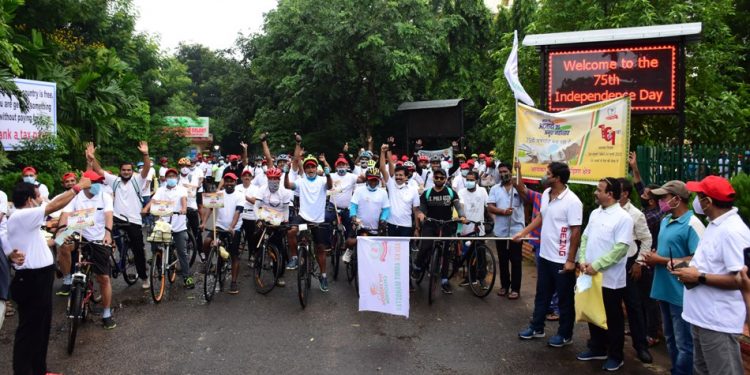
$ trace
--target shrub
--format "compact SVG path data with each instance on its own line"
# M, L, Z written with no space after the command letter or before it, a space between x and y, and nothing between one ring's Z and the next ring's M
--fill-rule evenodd
M732 185L736 192L735 206L738 207L740 216L742 217L746 224L750 225L750 175L743 173L739 173L732 178L731 181Z

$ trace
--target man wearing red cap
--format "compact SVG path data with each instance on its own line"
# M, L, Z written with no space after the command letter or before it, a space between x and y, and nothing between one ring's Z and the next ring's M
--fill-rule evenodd
M59 268L63 275L63 283L60 288L56 293L57 296L67 296L69 295L72 282L72 275L70 274L72 259L71 255L74 245L71 243L65 243L57 247L57 260ZM77 182L75 173L69 172L62 176L62 181L63 187L67 190L73 187ZM52 214L53 218L55 214L60 215L62 212ZM59 228L59 215L58 217L58 230Z
M94 208L94 225L81 231L81 235L83 240L79 251L88 252L89 259L93 264L93 270L101 291L103 311L102 316L103 325L105 329L111 329L116 327L111 312L112 289L110 279L110 262L112 239L113 213L113 202L112 197L101 192L104 181L104 177L93 171L85 171L83 176L91 181L91 186L78 193L71 203L65 207L60 218L60 229L65 228L71 213ZM71 271L62 269L62 273L66 274ZM100 241L104 246L95 243Z
M39 190L40 194L42 198L45 202L49 201L49 190L45 185L36 180L37 172L35 168L31 166L26 166L22 171L22 177L24 182L34 184Z
M451 185L454 191L459 191L465 188L466 177L471 170L471 166L467 163L461 163L460 166L460 174L454 175Z
M343 157L339 157L334 164L337 173L331 175L333 187L330 191L331 201L339 213L343 225L347 232L351 234L352 227L350 218L349 205L356 187L359 182L364 182L364 178L349 172L350 167L348 161Z
M687 189L697 194L693 202L693 208L696 213L705 215L709 221L689 266L671 270L681 283L685 283L683 318L692 325L691 329L693 340L693 373L698 374L743 374L743 366L739 344L736 337L742 333L745 320L744 307L741 294L737 287L735 274L744 268L743 249L750 247L750 230L739 215L737 207L733 207L736 197L735 191L729 181L724 178L716 176L709 176L699 182L687 182Z

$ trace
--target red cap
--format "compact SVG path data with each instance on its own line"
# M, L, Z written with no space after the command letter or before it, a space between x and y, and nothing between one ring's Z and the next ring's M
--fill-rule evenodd
M693 181L687 182L686 187L690 191L704 194L712 199L724 202L730 202L735 200L735 191L729 181L723 177L715 176L707 176L701 182Z
M166 171L165 176L170 173L173 173L177 175L181 174L177 171L178 170L174 168L170 168Z
M161 163L166 163L168 160L168 158L166 157L161 157L160 160Z
M391 156L391 160L395 161L399 160L398 159L397 155L393 154Z
M483 159L487 156L485 154L481 153L479 154L479 158Z
M239 160L239 156L237 155L229 155L228 157L229 161L234 161Z
M475 162L473 159L469 159L467 162L467 164L468 164L470 168L474 166Z
M250 169L245 169L241 174L241 176L249 175L252 176L252 173Z
M92 183L100 182L98 183L100 183L104 181L104 177L100 175L92 170L88 170L83 173L82 177L84 177L90 179Z
M32 173L36 175L37 173L34 167L30 166L26 166L22 171L22 174L28 173L28 172Z
M318 165L317 161L310 159L312 160L306 160L308 161L304 162L303 167L305 167L310 164L317 166Z
M226 173L223 177L223 179L225 179L229 178L236 181L238 179L236 175L234 173L228 172L230 173Z
M404 162L399 160L399 162L398 160L395 164L398 166L402 166Z
M460 169L470 169L470 167L469 163L463 163L460 165Z
M337 165L343 164L348 165L348 161L344 158L342 157L340 157L335 161L334 166L339 166Z
M62 177L62 181L67 180L65 179L72 178L70 177L76 178L76 174L72 172L66 172Z
M408 161L410 159L405 155L404 154L401 158L401 161L404 162Z

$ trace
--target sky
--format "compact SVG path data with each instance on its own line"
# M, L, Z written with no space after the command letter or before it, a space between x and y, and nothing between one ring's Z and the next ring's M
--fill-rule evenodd
M139 15L136 26L136 30L159 35L161 48L166 52L174 52L180 42L193 43L200 43L212 49L222 49L232 47L239 31L245 34L262 31L263 19L263 14L276 7L277 0L213 0L209 1L187 0L134 0L134 5Z

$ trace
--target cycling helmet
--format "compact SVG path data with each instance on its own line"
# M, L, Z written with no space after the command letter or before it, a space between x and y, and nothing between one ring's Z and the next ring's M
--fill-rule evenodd
M368 169L372 168L376 168L377 164L378 163L374 160L369 160L367 163L367 165Z
M380 172L378 168L374 166L370 167L366 170L366 178L369 179L375 178L378 179L380 178Z
M426 155L422 154L421 153L418 157L418 161L429 161L429 159Z
M403 163L404 164L402 165L408 169L414 170L416 167L416 165L411 161L407 161Z
M434 156L430 157L430 163L434 163L435 162L440 163L442 161L439 155L432 155Z
M278 161L289 161L289 156L286 154L279 154L276 159Z
M305 166L309 163L312 163L316 165L316 166L318 165L318 161L316 157L311 154L309 154L304 158L303 162L303 166Z
M361 152L359 156L361 157L359 158L365 158L372 159L373 155L372 152L368 151L369 150L365 150Z
M283 172L279 169L274 167L267 169L266 174L267 178L280 178L282 173Z
M191 162L189 158L185 157L178 159L178 165L183 166L191 165Z

